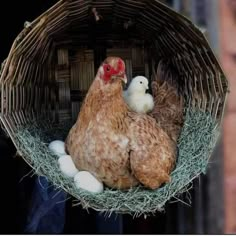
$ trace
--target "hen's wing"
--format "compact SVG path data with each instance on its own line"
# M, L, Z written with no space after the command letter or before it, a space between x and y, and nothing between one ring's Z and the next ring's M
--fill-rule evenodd
M147 187L154 189L159 187L162 184L170 181L170 173L174 166L176 159L176 145L165 132L159 127L157 125L154 119L148 116L138 115L134 114L132 118L132 122L130 124L129 135L131 140L130 147L131 147L130 158L131 168L136 178L143 184Z

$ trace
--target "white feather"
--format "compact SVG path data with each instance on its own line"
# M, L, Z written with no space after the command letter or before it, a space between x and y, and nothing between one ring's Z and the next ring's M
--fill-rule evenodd
M128 92L129 91L125 90L123 92L123 97L126 101L128 98Z
M129 139L125 137L122 137L120 141L117 143L119 144L122 149L123 147L123 149L127 147L129 142Z
M70 155L65 155L61 156L58 160L59 166L62 173L67 177L73 178L78 172L78 171Z
M74 177L74 181L77 188L80 188L88 191L94 193L99 193L103 192L104 186L103 188L103 183L99 181L90 173L86 171L80 171L82 172L78 172Z

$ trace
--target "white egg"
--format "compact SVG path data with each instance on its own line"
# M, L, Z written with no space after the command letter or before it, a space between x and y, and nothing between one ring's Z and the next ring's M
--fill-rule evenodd
M60 157L60 156L65 155L66 155L65 148L65 144L64 142L59 140L54 140L56 141L52 141L49 145L49 149L55 154Z
M59 166L62 173L67 177L73 178L78 172L78 170L75 165L70 155L65 155L61 156L58 160Z
M78 173L77 173L74 178L74 181L77 188L81 188L90 192L95 193L99 193L103 192L104 186L103 188L103 183L99 181L90 173L86 171L82 171Z

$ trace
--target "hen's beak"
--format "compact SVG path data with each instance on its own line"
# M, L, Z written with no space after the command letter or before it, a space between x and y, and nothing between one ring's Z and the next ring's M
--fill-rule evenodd
M127 77L125 73L121 78L122 81L126 84L127 84Z

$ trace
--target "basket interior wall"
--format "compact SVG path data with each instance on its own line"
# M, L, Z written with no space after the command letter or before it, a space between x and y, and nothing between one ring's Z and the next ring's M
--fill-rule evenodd
M155 0L147 1L124 1L120 0L84 1L60 1L21 32L14 42L1 75L1 119L9 133L14 134L14 129L17 124L23 124L43 116L59 122L71 119L76 119L82 101L95 75L98 66L106 56L120 56L125 60L129 79L136 75L141 74L146 76L151 80L155 78L158 65L160 61L166 64L166 70L162 73L167 74L169 69L177 74L174 78L178 84L179 90L185 97L189 104L210 112L212 116L221 119L223 112L227 87L227 82L220 67L203 35L185 18L179 15ZM93 13L96 8L97 14ZM96 22L96 17L100 18Z

